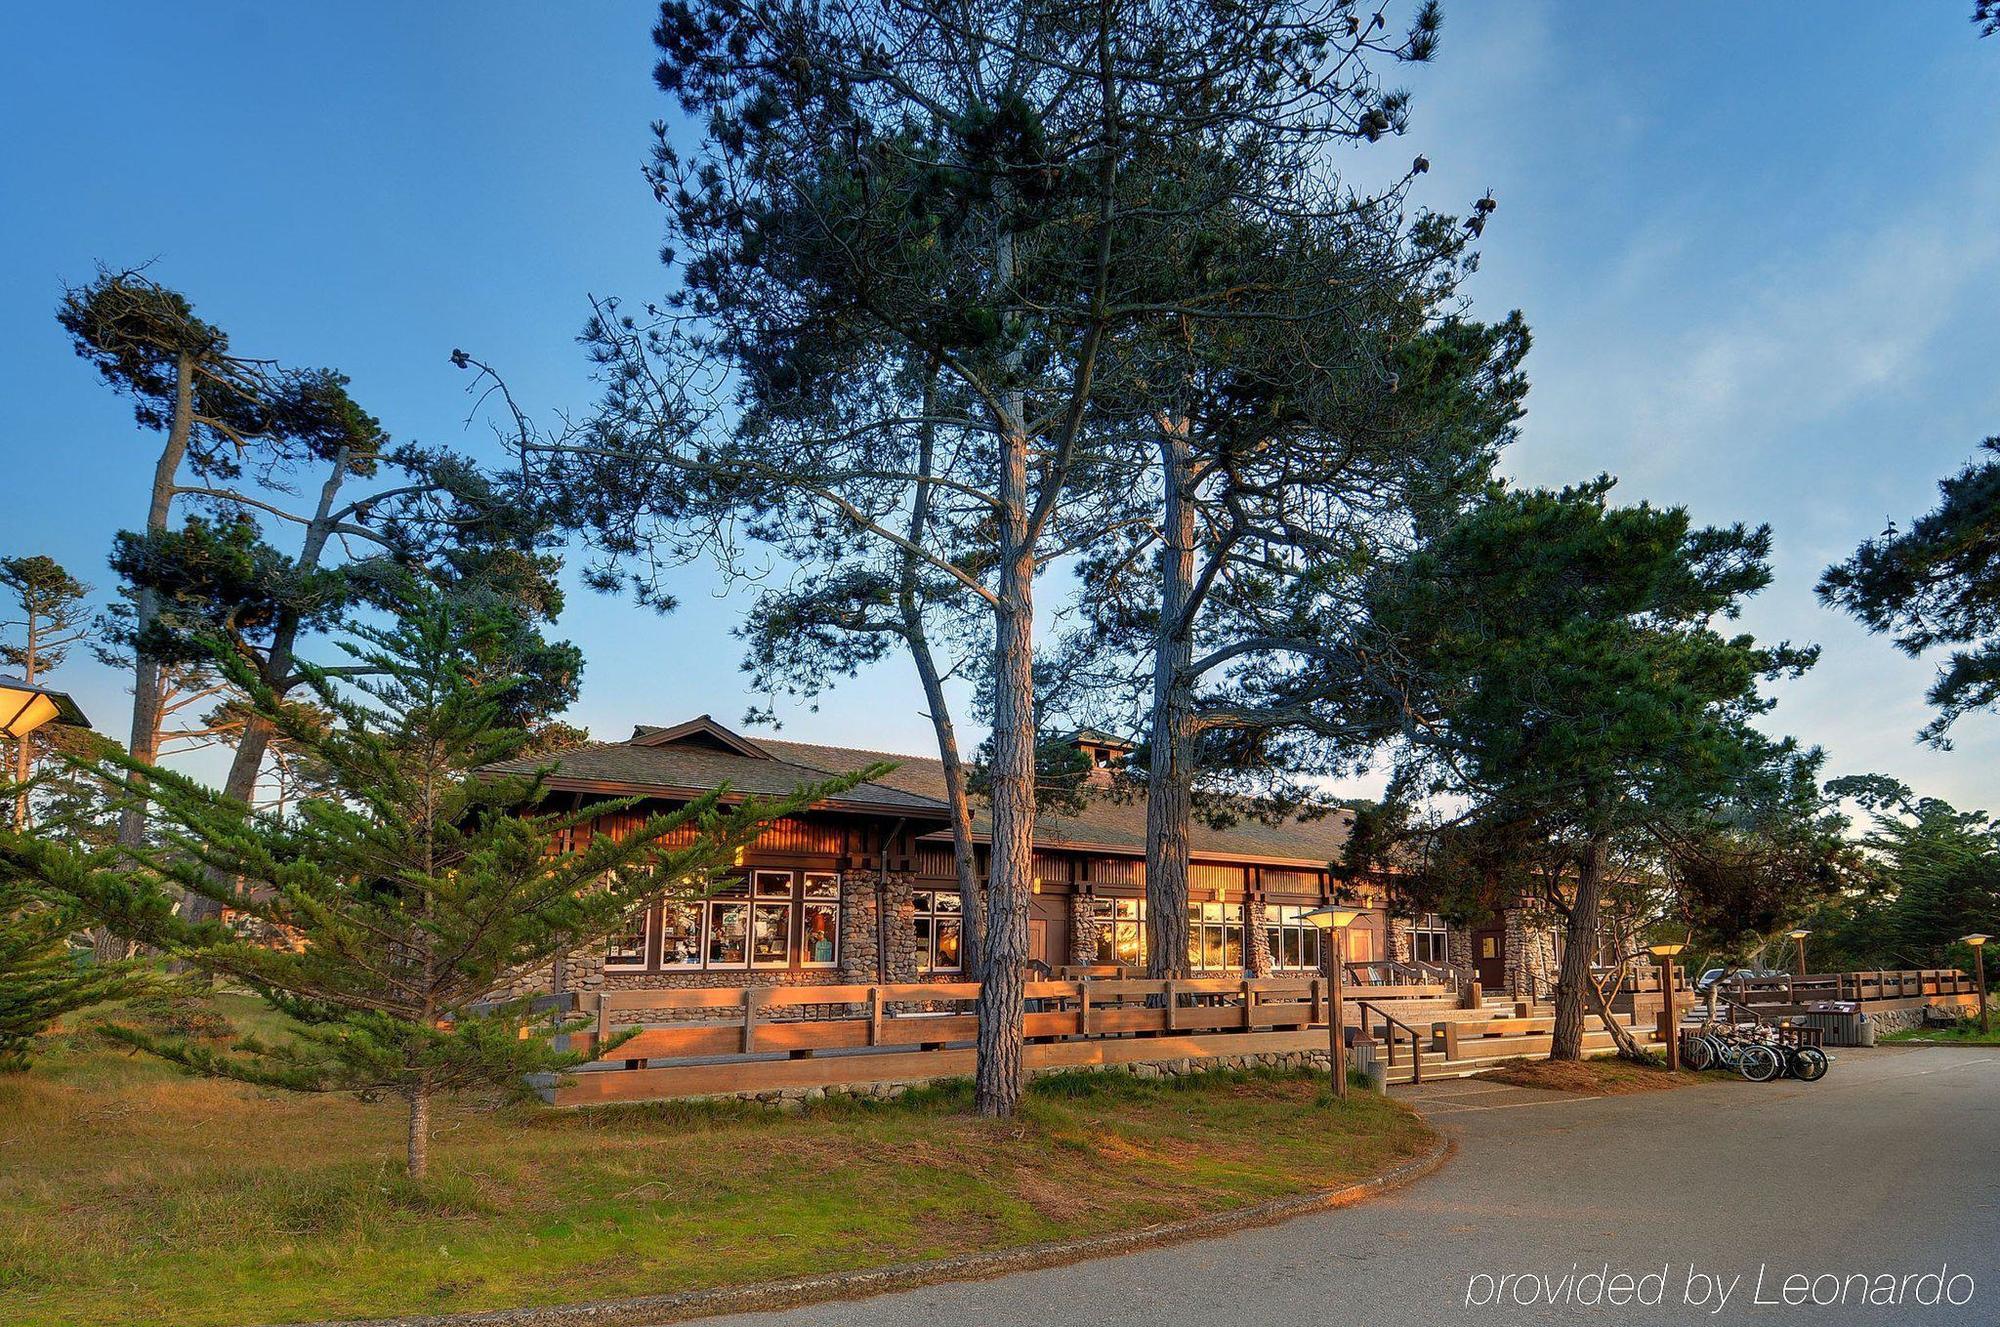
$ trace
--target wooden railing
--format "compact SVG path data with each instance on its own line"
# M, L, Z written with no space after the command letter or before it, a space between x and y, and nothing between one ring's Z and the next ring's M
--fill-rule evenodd
M559 1105L946 1077L970 1073L977 1028L977 983L941 983L705 988L605 992L596 997L596 1026L564 1042L567 1049L590 1051L601 1046L606 1058L555 1086L549 1094ZM1328 995L1322 977L1249 979L1084 979L1025 983L1025 1062L1029 1069L1324 1050ZM1447 987L1427 985L1371 986L1368 1000L1424 1001L1448 1007L1456 995Z
M1822 1000L1864 1001L1906 999L1976 994L1975 979L1959 969L1909 969L1791 975L1761 978L1737 977L1722 982L1722 987L1743 1004L1799 1004Z
M1358 1029L1362 1040L1372 1040L1371 1013L1382 1020L1387 1066L1392 1072L1396 1063L1396 1048L1400 1033L1407 1037L1410 1048L1413 1083L1422 1083L1422 1043L1415 1029L1369 999L1356 1001L1356 1012L1359 1018Z

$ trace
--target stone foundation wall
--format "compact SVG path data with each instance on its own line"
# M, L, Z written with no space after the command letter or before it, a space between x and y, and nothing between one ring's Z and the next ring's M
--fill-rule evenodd
M1057 1067L1028 1070L1029 1077L1055 1073L1125 1073L1144 1079L1178 1078L1218 1070L1272 1069L1329 1071L1328 1050L1228 1056L1190 1057L1128 1064ZM753 1102L782 1110L797 1110L814 1101L843 1098L883 1100L892 1099L938 1080L913 1079L827 1087L786 1088L686 1098L696 1100Z

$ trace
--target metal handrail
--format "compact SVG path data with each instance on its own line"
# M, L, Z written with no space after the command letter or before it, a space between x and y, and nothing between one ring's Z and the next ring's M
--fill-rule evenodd
M1361 1019L1359 1030L1364 1039L1372 1040L1368 1019L1370 1011L1381 1016L1384 1024L1388 1068L1394 1069L1395 1063L1396 1029L1401 1029L1411 1038L1412 1084L1421 1084L1422 1066L1421 1044L1416 1030L1373 1002L1363 999L1355 1002Z

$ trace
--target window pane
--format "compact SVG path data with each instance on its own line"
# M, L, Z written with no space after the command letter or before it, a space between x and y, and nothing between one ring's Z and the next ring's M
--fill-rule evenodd
M1115 946L1116 962L1127 965L1136 965L1143 962L1145 957L1143 927L1134 922L1120 921L1116 926Z
M809 899L839 899L840 877L837 873L809 872L804 875L804 896Z
M1302 949L1302 933L1295 925L1283 929L1283 950L1282 965L1288 968L1301 968L1304 964Z
M933 896L933 908L935 912L942 914L956 914L962 912L962 899L957 893L943 891L937 891Z
M932 918L927 915L918 915L913 923L916 940L916 959L917 967L920 972L930 972L934 966L934 953L932 941L934 923Z
M748 892L748 883L743 877L729 877L715 881L715 887L709 893L714 897L744 897Z
M641 909L628 918L625 929L608 938L605 963L607 967L643 967L646 962L646 933L649 910Z
M936 969L955 971L961 967L960 950L960 939L961 923L956 918L941 918L936 921Z
M1202 929L1198 924L1190 928L1187 944L1187 961L1190 968L1199 969L1204 968L1202 941Z
M1242 969L1245 965L1243 949L1243 931L1240 926L1231 925L1226 928L1224 939L1223 964L1231 970Z
M663 905L663 922L661 946L661 967L697 968L701 966L701 922L704 909L700 903L668 901Z
M792 882L791 873L786 871L758 871L754 873L755 891L758 897L788 898L791 894Z
M1202 928L1203 951L1201 967L1212 970L1222 967L1223 951L1221 927L1209 925Z
M801 962L812 965L833 965L838 959L839 906L835 903L808 903L804 905L801 944Z
M746 903L715 903L710 905L710 921L708 941L708 963L712 966L743 967L747 958L747 935L750 909Z
M758 903L754 910L754 929L753 962L759 966L787 966L790 960L789 948L791 923L791 908L789 904Z

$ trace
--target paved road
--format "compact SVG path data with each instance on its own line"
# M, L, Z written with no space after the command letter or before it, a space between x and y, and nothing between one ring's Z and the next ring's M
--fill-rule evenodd
M708 1320L751 1327L1053 1327L1251 1327L1293 1323L1439 1327L1586 1323L1847 1324L1851 1323L2000 1324L2000 1050L1887 1048L1844 1052L1821 1084L1717 1084L1670 1093L1583 1100L1463 1080L1415 1090L1409 1097L1459 1140L1460 1154L1436 1175L1385 1199L1232 1236L1059 1268L783 1312ZM1862 1287L1846 1279L1847 1304L1755 1304L1760 1266L1765 1300L1780 1300L1787 1275L1892 1276L1903 1307L1868 1307L1855 1300ZM1588 1279L1563 1290L1560 1277L1598 1272L1608 1263L1613 1274L1661 1277L1640 1287L1659 1306L1612 1306ZM1534 1282L1526 1288L1533 1307L1518 1306L1522 1273L1555 1278L1555 1306ZM1714 1288L1703 1277L1741 1278L1719 1313ZM1936 1286L1967 1303L1918 1305ZM1950 1285L1913 1279L1949 1267ZM1833 1299L1836 1282L1818 1281L1821 1296Z

